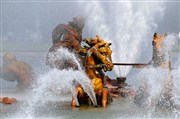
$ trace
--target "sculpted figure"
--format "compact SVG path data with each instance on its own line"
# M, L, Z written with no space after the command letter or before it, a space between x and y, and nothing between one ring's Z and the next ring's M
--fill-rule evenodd
M18 102L17 101L15 98L3 97L1 99L0 97L0 102L1 102L5 104L10 104Z
M85 20L82 16L78 16L73 18L73 21L69 21L68 24L60 24L56 27L54 29L52 33L52 38L53 46L50 48L46 58L46 64L52 67L56 66L58 66L54 68L62 69L70 67L74 69L77 69L77 67L74 62L70 59L66 61L56 60L57 61L52 61L50 58L49 54L55 52L60 48L65 48L69 50L69 51L74 53L78 56L76 57L81 57L78 55L81 50L81 49L82 31L84 27L84 24ZM58 64L62 64L62 62L64 67L62 67Z
M171 75L170 70L171 72L171 64L169 58L166 57L169 57L169 52L164 45L164 43L166 39L167 34L162 35L157 33L155 33L153 37L152 46L153 44L153 55L152 59L148 64L144 65L134 65L135 68L141 68L145 67L149 65L152 65L154 67L159 67L163 69L168 69L169 73L169 75ZM170 76L165 79L164 78L165 82L162 91L159 98L160 98L156 107L162 107L166 104L165 102L171 103L169 104L170 108L174 106L172 100L171 102L172 94L173 80L172 76ZM151 104L153 100L152 99L150 96L146 95L147 92L145 92L143 93L140 89L139 91L138 89L137 94L135 97L135 103L140 103L140 97L144 99L148 98L149 106L152 106L152 104ZM148 87L148 85L144 86L147 87Z
M168 53L170 52L166 50L165 49L164 42L166 39L167 34L166 33L163 35L156 33L155 33L153 37L153 43L152 41L153 49L153 54L152 61L149 63L151 64L155 67L170 68L170 61L166 58L165 58L166 56L165 55L169 55Z
M95 36L98 38L94 39L88 39L84 40L91 46L88 48L86 47L87 54L86 57L85 66L85 70L91 81L96 95L97 97L98 104L104 106L102 107L106 107L107 103L112 101L111 98L110 93L108 89L104 87L103 82L102 72L111 71L113 67L113 64L111 59L111 55L112 51L110 48L111 43L108 43L106 42L98 36ZM83 96L86 100L87 98L84 93L83 89L79 86L76 89L76 93L80 101L80 103L83 98ZM75 100L73 98L72 101L72 106L76 106Z
M171 64L170 66L170 61L165 58L165 53L169 52L167 51L166 51L164 46L164 42L166 39L167 34L166 33L163 35L156 33L155 33L153 37L152 46L153 44L153 55L152 59L148 64L144 65L135 65L132 67L138 68L142 68L146 66L151 65L155 67L168 68L170 68Z
M62 69L66 69L70 68L76 70L78 69L76 63L72 61L73 60L67 58L62 60L61 58L56 60L52 60L51 56L55 54L59 49L64 48L68 49L69 51L75 53L80 59L83 55L83 58L81 59L81 63L85 68L85 70L87 74L92 81L93 87L97 96L99 100L99 104L102 104L104 108L105 106L106 108L106 103L108 102L109 92L106 87L105 89L103 83L103 71L108 71L112 70L113 66L111 59L111 54L112 52L109 46L112 44L106 42L101 38L98 36L94 39L86 40L86 43L91 47L86 47L82 48L80 44L81 44L82 36L82 30L84 26L84 18L83 18L79 16L72 19L74 20L70 22L66 25L67 24L61 24L56 27L53 31L52 36L53 46L50 48L46 58L46 64L52 67L53 68ZM87 96L80 85L76 85L76 93L78 97L80 104L86 102L87 104ZM72 99L72 106L77 106L74 99Z
M31 66L28 64L22 61L19 61L17 60L15 55L11 53L5 53L3 57L3 68L2 66L0 77L5 80L13 82L16 81L18 82L17 87L20 89L27 89L30 85L33 79L33 75Z

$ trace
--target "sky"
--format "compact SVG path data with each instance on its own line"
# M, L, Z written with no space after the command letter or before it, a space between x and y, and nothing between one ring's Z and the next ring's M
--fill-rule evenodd
M31 0L27 1L23 0L20 1L16 0L3 0L2 3L1 7L2 33L2 40L6 40L10 41L13 40L24 41L28 41L33 42L42 40L45 41L51 40L51 33L54 27L59 24L62 23L66 23L71 20L74 16L81 15L86 16L88 19L88 12L84 12L86 9L84 3L76 2L59 2L55 1L50 2L41 0L37 1L36 0L32 1ZM179 18L180 14L179 5L180 3L176 2L167 2L164 6L166 7L163 13L165 15L163 17L160 21L159 18L156 22L158 25L156 31L161 33L168 32L179 32L180 30L180 20ZM115 11L111 11L111 6L113 6L113 4L120 4L117 2L100 2L100 4L105 12L106 15L111 14ZM85 27L83 34L83 37L94 37L94 35L89 29ZM133 2L132 4L135 6L142 7L138 4L142 4L146 2ZM84 2L87 4L91 6L91 4L96 4L96 2ZM163 14L161 13L157 13L156 12L157 16ZM121 6L127 2L121 2ZM105 17L100 14L100 17ZM92 5L92 10L94 9ZM149 2L152 3L154 2ZM127 18L128 20L128 15Z

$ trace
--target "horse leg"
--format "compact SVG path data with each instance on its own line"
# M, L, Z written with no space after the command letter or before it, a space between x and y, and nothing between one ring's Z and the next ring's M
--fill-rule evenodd
M76 107L76 102L73 96L72 95L72 99L71 104L72 108Z
M78 101L78 97L83 97L84 96L84 92L82 88L80 85L79 85L75 88L75 94L74 93L72 98L71 105L72 107L79 107L80 106ZM77 100L75 100L75 97L77 97ZM77 102L77 103L76 102ZM78 104L77 104L78 103Z
M74 107L75 107L80 105L76 103L78 103L78 99L77 95L78 97L78 92L77 87L73 87L72 90L72 97L71 106Z
M102 105L105 109L107 104L107 100L108 90L106 88L103 88L102 95Z

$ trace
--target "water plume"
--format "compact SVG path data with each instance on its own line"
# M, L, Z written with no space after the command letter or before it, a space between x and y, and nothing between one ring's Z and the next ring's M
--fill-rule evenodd
M46 63L52 67L54 68L61 69L77 69L82 70L82 68L79 62L79 60L75 55L75 54L70 52L68 49L61 47L57 49L56 48L53 52L49 52L47 55ZM73 68L76 67L78 68Z
M69 52L67 49L58 49L57 52L51 53L50 56L49 60L61 59L65 59L70 57L72 58L74 62L78 63L77 65L79 66L79 70L67 69L60 70L56 69L53 69L49 71L44 74L40 75L39 76L34 84L32 89L24 101L16 115L20 115L22 117L34 118L37 114L38 115L36 110L39 108L43 107L44 105L50 101L55 101L55 97L62 98L64 97L64 94L72 94L76 101L76 104L79 105L77 97L75 93L75 85L80 84L84 90L90 98L94 106L98 105L97 104L95 95L94 90L92 87L90 79L89 79L85 73L81 68L79 63L76 58L74 54Z
M174 111L176 115L178 111L180 106L180 102L179 91L180 91L179 84L180 86L179 75L180 68L179 61L179 55L177 58L172 56L173 49L176 44L175 43L180 39L174 35L176 34L168 34L165 39L163 44L162 51L165 56L165 62L166 68L158 67L148 66L145 68L141 69L141 71L137 74L137 78L135 86L137 89L137 95L134 102L144 107L149 107L147 106L153 107L157 110L168 110ZM176 59L174 66L170 70L169 67L169 63L172 59ZM140 98L137 97L142 97Z
M88 13L86 26L87 28L88 34L94 34L94 35L90 37L94 37L97 34L109 42L112 42L112 49L113 53L112 56L113 62L130 63L135 63L143 52L144 49L148 49L148 42L150 45L152 39L153 31L155 31L158 25L157 25L156 21L160 20L162 18L164 9L164 3L162 2L147 2L149 1L135 3L131 1L121 2L123 1L111 2L107 2L95 1L97 2L80 3L80 5L83 9L86 15ZM119 67L114 67L114 72L119 76L126 76L130 70L132 68L130 67L121 67L117 66ZM147 42L147 40L151 41Z

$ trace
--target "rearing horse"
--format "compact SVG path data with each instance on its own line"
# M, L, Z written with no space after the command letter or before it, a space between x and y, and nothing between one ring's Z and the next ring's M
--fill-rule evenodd
M85 70L91 81L94 91L95 92L98 103L104 107L106 107L108 101L108 97L110 97L110 93L107 88L104 87L103 83L103 79L101 74L102 70L107 71L111 71L113 67L113 65L111 57L112 51L109 46L112 44L110 43L108 43L104 41L104 40L97 36L97 39L92 39L88 41L85 41L91 46L89 47L91 48L87 49L87 53L85 63ZM76 93L78 97L78 99L80 102L84 95L84 92L80 85L76 89ZM75 101L76 100L72 99L72 106L76 106Z

